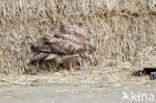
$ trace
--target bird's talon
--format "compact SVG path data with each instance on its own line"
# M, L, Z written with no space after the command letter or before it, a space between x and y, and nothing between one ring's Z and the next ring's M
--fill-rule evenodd
M70 66L70 71L73 72L74 72L72 68Z

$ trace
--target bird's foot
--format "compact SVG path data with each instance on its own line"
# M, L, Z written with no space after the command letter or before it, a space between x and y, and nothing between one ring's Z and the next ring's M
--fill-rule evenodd
M73 72L74 72L72 68L70 66L70 71Z

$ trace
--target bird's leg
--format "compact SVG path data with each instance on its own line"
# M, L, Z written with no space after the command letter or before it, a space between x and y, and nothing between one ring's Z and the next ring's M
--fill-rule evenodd
M69 61L64 60L62 63L65 69L69 69L72 73L73 71L73 70L70 66L70 65Z
M72 68L73 67L69 67L71 72L74 72Z

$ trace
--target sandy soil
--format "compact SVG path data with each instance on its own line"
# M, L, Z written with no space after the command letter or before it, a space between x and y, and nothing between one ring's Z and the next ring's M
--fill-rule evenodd
M156 87L156 81L150 81L145 83L140 84L136 82L112 82L114 83L106 82L93 84L89 83L82 84L70 83L65 83L67 84L61 83L43 83L33 80L29 85L28 81L27 84L21 83L22 84L3 85L0 86L0 103L132 103L132 101L130 100L124 100L122 99L123 95L123 92L127 93L129 97L132 94L130 93L135 92L137 96L138 95L145 94L149 95L150 94L154 95L154 101L151 102L147 100L141 101L133 101L133 103L155 103L156 99L156 91L155 93Z
M156 99L156 82L155 80L151 81L149 80L149 76L137 77L135 77L131 75L126 75L131 73L125 71L125 74L121 75L122 74L118 75L124 77L121 79L115 77L118 77L114 75L117 73L112 72L108 72L109 75L105 75L100 72L95 71L89 72L91 71L79 72L60 71L61 72L50 73L46 73L30 75L0 75L0 103L155 103ZM134 92L138 95L147 94L148 97L150 93L151 94L155 96L154 101L150 102L145 100L140 102L141 101L124 100L122 99L123 95L123 92L126 92L130 97L132 92Z
M119 85L113 86L109 86L109 87L104 84L85 84L81 85L63 84L43 84L45 85L33 86L11 86L0 88L0 103L130 103L133 101L126 100L122 100L123 95L122 93L123 91L130 95L132 91L143 93L148 93L146 94L152 93L155 97L156 95L156 91L155 93L156 87L156 86L152 87L153 86L123 86ZM133 102L136 103L143 103L141 102ZM153 102L147 102L149 103L155 103ZM146 103L146 101L144 101L145 103Z

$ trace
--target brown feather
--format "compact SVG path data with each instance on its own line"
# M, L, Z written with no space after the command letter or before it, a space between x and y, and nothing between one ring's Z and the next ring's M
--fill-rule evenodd
M51 53L51 50L48 44L47 44L40 46L36 47L32 45L31 48L31 50L40 52Z
M71 26L62 25L57 28L53 29L52 29L50 34L44 36L44 43L43 45L38 47L32 46L31 48L32 50L41 52L41 53L31 60L31 63L45 59L49 54L57 54L61 56L61 57L65 56L78 54L80 53L84 53L86 51L90 51L90 49L96 50L96 46L91 41L91 37L89 33L85 30L79 27L75 27ZM44 54L41 54L42 53Z
M39 54L33 58L31 59L30 63L33 64L36 62L43 60L50 55L48 54L50 53L41 53Z
M84 43L85 39L83 38L82 40L78 39L79 38L72 35L66 34L59 34L59 37L54 35L52 36L49 35L45 35L44 39L45 41L43 42L47 43L45 44L49 46L51 53L62 55L71 55L77 53L81 51L85 51L85 43L84 45L85 41ZM43 52L43 49L42 50Z
M91 39L91 35L85 30L79 27L73 26L69 26L65 25L61 26L63 25L59 26L61 27L60 31L64 33L65 34L69 34L74 35L79 37L77 38L85 38L86 40L90 40ZM63 27L63 29L61 28Z

